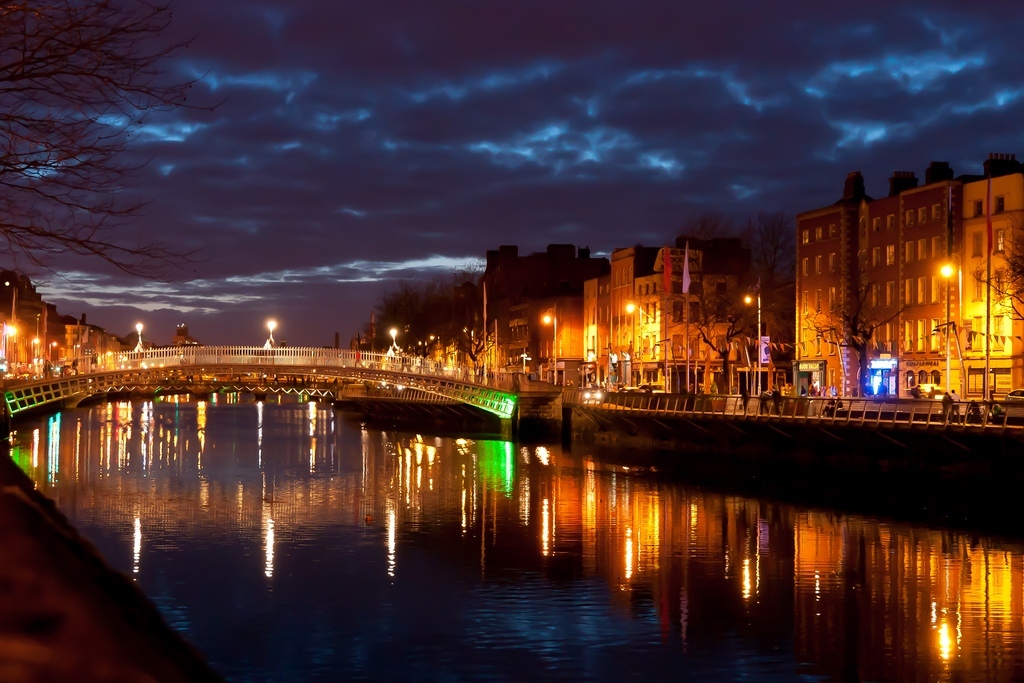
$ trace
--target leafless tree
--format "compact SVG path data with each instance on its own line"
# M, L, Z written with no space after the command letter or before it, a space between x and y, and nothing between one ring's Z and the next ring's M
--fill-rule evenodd
M754 266L764 288L771 289L782 283L792 281L795 277L796 251L796 228L791 219L782 212L772 213L761 211L757 216L749 221L746 232L751 246Z
M1008 229L1010 235L1004 235L1002 257L1001 262L988 278L984 268L977 269L974 274L977 280L991 286L991 291L994 309L1002 308L1018 320L1024 319L1024 221L1018 216L1014 216Z
M482 308L482 293L477 283L480 274L470 268L423 281L403 281L392 286L382 297L376 308L376 320L380 321L374 330L366 330L375 348L384 348L391 344L389 330L395 326L401 336L399 343L409 355L429 356L439 350L451 350L463 354L473 365L485 354L489 342L483 329Z
M183 105L192 82L172 81L163 70L166 60L186 44L161 40L171 21L171 7L162 0L54 0L48 1L12 0L0 6L0 234L8 259L46 266L54 254L65 253L97 257L130 274L157 278L167 266L187 262L192 255L124 234L126 220L137 215L146 202L129 197L131 177L141 164L128 161L126 153L132 134L144 126L150 114Z
M773 340L783 343L792 342L794 333L795 304L796 228L791 219L782 212L762 212L748 222L745 236L751 244L754 266L760 285L762 314L766 330Z
M731 236L735 231L735 226L730 218L720 213L714 212L709 212L692 217L684 222L680 234L690 238L701 239L709 239L720 237Z
M869 350L877 330L898 318L903 308L897 307L882 307L873 302L872 291L876 283L864 281L853 296L843 301L837 301L834 308L829 309L827 305L814 307L804 315L805 323L802 327L811 330L826 343L836 344L840 348L852 348L857 357L858 361L857 383L862 395L866 395L868 383Z
M721 388L726 393L732 393L731 352L736 343L749 341L756 326L756 308L743 304L743 296L734 277L712 274L708 274L700 270L692 278L690 290L691 298L692 324L700 341L717 354L722 363L722 372L726 386Z

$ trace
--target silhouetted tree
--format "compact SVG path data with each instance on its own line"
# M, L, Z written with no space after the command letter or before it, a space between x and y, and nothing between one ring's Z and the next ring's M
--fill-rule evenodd
M165 266L187 262L190 254L177 252L158 243L125 238L123 221L138 214L145 202L129 197L130 177L142 164L129 162L125 153L133 133L143 127L151 113L183 105L191 83L166 79L163 67L167 58L186 44L160 40L171 21L171 6L157 0L108 0L31 2L27 0L13 0L0 5L0 238L9 257L45 266L51 255L66 252L100 258L128 273L157 278Z
M865 281L858 288L853 296L834 303L833 308L829 308L827 302L817 304L805 314L805 329L810 329L826 343L836 344L841 349L845 347L853 349L858 359L857 385L864 396L868 386L869 349L875 334L878 329L898 318L903 308L898 307L884 307L877 304L877 283Z

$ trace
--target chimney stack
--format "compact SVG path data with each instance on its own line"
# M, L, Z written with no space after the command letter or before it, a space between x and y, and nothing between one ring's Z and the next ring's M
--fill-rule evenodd
M942 161L932 161L926 170L925 175L925 183L926 185L938 182L951 180L955 177L953 171L948 162Z
M848 172L844 187L843 201L858 201L862 199L866 196L864 181L863 177L860 171Z
M889 197L900 195L899 194L904 191L918 187L918 180L913 171L895 171L889 182Z
M1000 153L990 153L984 164L984 169L986 177L997 177L1016 173L1021 171L1021 164L1016 159L1016 154Z

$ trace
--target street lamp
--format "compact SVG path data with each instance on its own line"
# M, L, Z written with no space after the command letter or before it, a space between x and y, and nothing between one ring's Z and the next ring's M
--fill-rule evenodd
M273 348L276 344L275 339L274 341L273 333L277 326L276 320L271 319L267 321L267 325L269 333L268 342L268 348Z
M556 315L550 314L546 314L543 318L544 323L553 325L552 355L551 360L552 360L553 384L558 384L557 377L557 341L558 337L557 332L557 319Z
M51 365L55 365L56 361L56 351L58 344L56 341L51 342L51 346L50 359Z
M757 396L761 395L762 352L761 323L761 304L760 281L757 287L756 300L757 312L756 357L757 355L755 391ZM746 295L744 300L747 305L754 303L754 298L750 295Z
M392 339L392 349L395 349L397 352L397 346L396 339L398 331L396 328L392 327L389 331L389 333Z
M143 349L142 333L143 325L140 321L135 327L137 332L137 344L135 350L137 352L141 352Z
M33 358L32 362L33 366L37 366L39 364L40 354L39 356L40 343L40 339L36 336L32 341L32 354Z

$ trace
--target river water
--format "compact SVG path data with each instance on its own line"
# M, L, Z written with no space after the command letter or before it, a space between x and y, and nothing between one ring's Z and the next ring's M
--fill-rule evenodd
M137 581L170 623L203 652L213 666L233 681L623 681L627 680L762 681L1020 681L1024 675L1024 547L963 534L714 492L650 471L630 469L557 447L371 429L317 404L253 404L229 397L216 403L132 401L75 410L18 424L12 455L111 564Z

